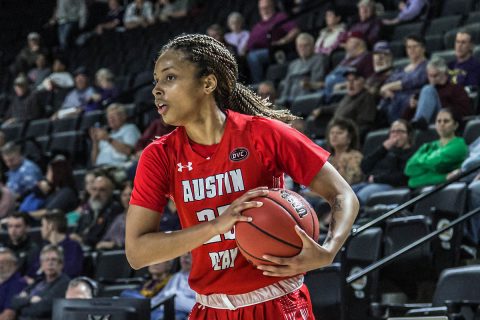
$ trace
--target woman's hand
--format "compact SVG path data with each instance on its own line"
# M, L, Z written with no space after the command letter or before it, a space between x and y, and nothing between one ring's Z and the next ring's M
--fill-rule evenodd
M230 204L228 208L215 219L211 221L214 228L216 234L222 234L227 232L231 230L236 222L241 221L248 222L252 221L251 217L242 216L241 213L244 210L251 208L261 207L264 203L257 201L249 201L252 199L260 196L264 196L268 194L268 187L260 187L251 190L247 192L238 198Z
M301 252L296 256L289 258L276 257L267 255L262 257L262 258L278 265L261 265L257 266L258 269L263 270L263 274L267 276L284 277L294 276L312 270L330 265L333 261L334 255L316 242L303 231L299 226L295 226L295 230L301 239L303 244Z

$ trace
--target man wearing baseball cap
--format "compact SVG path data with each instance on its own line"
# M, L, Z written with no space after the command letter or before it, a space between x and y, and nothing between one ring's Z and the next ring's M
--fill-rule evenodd
M380 41L374 44L373 51L373 64L374 72L371 76L366 79L365 86L368 91L377 99L381 96L379 96L380 88L392 72L393 68L393 55L391 51L390 46L387 41Z

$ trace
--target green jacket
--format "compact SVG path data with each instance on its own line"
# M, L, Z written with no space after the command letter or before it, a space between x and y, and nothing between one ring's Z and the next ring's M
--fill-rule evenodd
M430 185L439 184L446 181L446 175L455 169L459 168L466 157L468 153L468 147L463 138L455 137L450 142L443 146L441 145L439 140L422 145L407 162L405 169L405 173L409 178L408 183L409 187L414 188Z

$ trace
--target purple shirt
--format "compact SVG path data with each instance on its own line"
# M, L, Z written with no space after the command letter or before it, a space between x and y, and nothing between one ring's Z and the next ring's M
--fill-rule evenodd
M472 56L470 58L462 62L458 62L457 60L451 61L448 65L450 78L452 83L464 86L476 86L480 85L480 62Z
M367 44L371 47L379 40L381 28L382 28L382 22L378 17L374 16L364 21L359 21L351 26L351 28L347 31L352 32L361 32L366 40Z
M401 11L397 17L401 22L409 21L414 19L418 17L421 13L424 6L428 4L427 0L407 0L405 6L404 10Z
M21 277L19 273L15 272L10 278L0 284L0 314L6 309L11 309L11 304L12 298L23 290L27 285L27 284L23 277Z
M265 21L260 21L254 25L250 33L250 36L247 45L247 50L268 48L271 41L275 41L280 39L293 29L297 27L295 21L289 21L282 24L277 27L273 30L271 30L273 26L282 21L288 20L288 16L282 12L277 12L269 19ZM268 40L267 35L271 31L272 38Z

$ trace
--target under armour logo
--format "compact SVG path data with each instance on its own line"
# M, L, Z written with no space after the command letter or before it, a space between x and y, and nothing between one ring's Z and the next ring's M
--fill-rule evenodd
M187 168L189 172L190 171L193 170L192 163L193 162L188 162L187 165L183 166L182 163L177 163L178 168L177 170L178 172L182 172L184 168Z
M88 320L110 320L111 316L110 314L104 315L95 315L89 314L88 316Z

